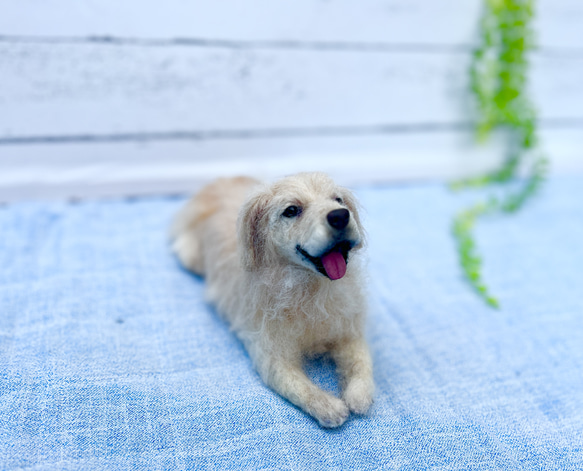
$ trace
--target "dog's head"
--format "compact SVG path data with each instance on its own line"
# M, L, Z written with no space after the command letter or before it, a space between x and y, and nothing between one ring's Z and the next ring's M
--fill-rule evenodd
M283 262L307 269L333 280L340 279L345 275L351 254L363 246L364 240L364 233L359 217L356 200L349 190L336 185L328 176L321 173L302 173L284 179L253 194L246 202L240 212L238 224L238 233L240 253L244 267L248 270L279 265Z

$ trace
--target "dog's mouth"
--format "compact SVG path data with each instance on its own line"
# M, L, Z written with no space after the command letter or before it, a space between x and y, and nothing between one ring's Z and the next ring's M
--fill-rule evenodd
M315 266L318 272L329 278L331 280L337 280L341 278L346 274L348 259L348 255L353 245L350 241L345 240L338 243L318 257L312 256L299 245L296 246L296 251Z

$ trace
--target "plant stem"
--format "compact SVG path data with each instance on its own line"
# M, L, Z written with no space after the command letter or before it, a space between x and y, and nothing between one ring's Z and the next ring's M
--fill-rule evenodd
M451 188L455 190L508 184L517 177L526 160L533 157L533 150L538 142L536 128L536 111L526 91L528 64L526 53L533 48L533 35L530 26L534 10L534 0L485 0L485 7L481 22L482 30L482 43L474 52L470 74L472 91L475 98L479 118L476 127L478 140L483 141L497 128L506 128L509 133L508 140L509 156L499 169L480 176L452 183ZM518 191L508 191L503 198L489 197L485 202L479 203L458 213L453 222L453 233L457 241L460 264L467 280L479 295L492 307L499 307L499 303L486 286L482 274L482 260L477 251L474 233L475 224L479 218L498 213L513 213L520 209L540 188L545 179L548 161L544 156L538 156L531 165L527 177Z

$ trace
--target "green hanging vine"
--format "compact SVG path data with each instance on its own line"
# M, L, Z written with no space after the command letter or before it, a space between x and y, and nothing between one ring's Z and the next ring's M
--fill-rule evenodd
M534 8L534 0L486 0L481 27L481 44L474 52L471 70L471 84L477 107L478 119L476 128L478 139L483 141L496 129L505 128L507 154L504 164L497 170L482 176L452 183L452 187L457 190L470 187L474 188L502 184L510 186L502 197L491 196L486 200L458 213L453 222L453 232L457 241L460 263L467 279L480 296L492 307L499 307L498 301L489 291L482 277L482 262L477 250L473 233L476 221L483 216L499 213L512 213L520 209L539 189L545 178L547 165L547 159L536 151L537 140L536 111L526 91L528 72L527 54L534 46L531 24ZM518 190L511 182L518 179L519 174L526 170L526 177L520 179Z

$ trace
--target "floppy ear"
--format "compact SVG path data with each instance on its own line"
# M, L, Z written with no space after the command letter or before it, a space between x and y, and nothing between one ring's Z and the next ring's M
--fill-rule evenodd
M266 249L268 238L268 207L270 199L269 195L264 191L250 197L245 203L240 211L237 224L237 230L239 250L239 255L244 269L249 270L253 270L265 265L267 256Z
M351 214L355 221L357 225L362 241L360 247L364 245L366 241L366 234L361 222L360 215L361 206L355 197L352 192L345 188L341 188L342 192L342 197L346 206L350 210Z

